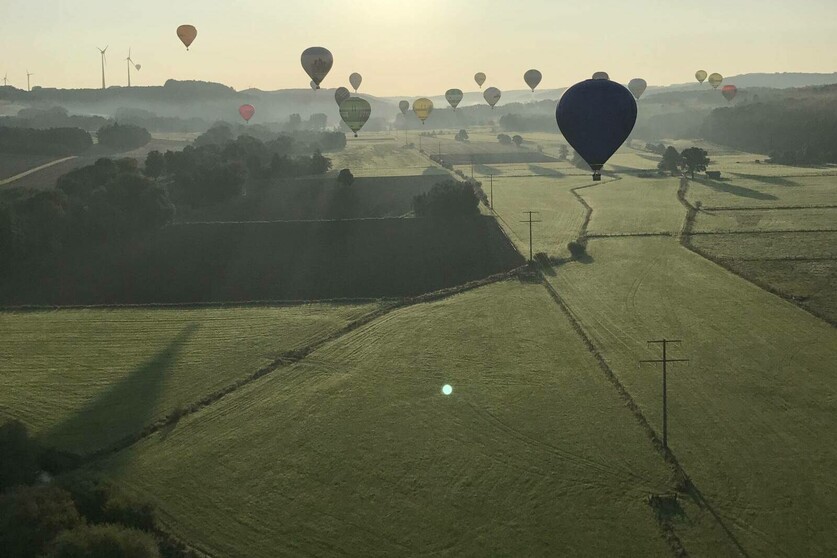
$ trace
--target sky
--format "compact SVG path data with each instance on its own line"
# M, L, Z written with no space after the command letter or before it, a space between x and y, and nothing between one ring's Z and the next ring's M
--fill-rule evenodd
M25 89L27 69L32 73L32 85L66 88L93 88L102 86L98 48L108 46L106 76L108 85L126 85L128 48L142 69L131 76L133 85L160 85L170 78L215 81L240 89L254 87L265 90L308 87L309 79L298 62L301 52L309 46L323 46L332 51L336 63L322 87L348 86L348 74L359 71L364 78L360 91L377 96L437 95L454 86L468 92L477 89L472 76L480 70L489 76L485 85L507 90L525 88L522 77L527 68L538 68L544 75L540 88L565 87L604 69L617 82L643 76L651 86L690 82L697 69L729 75L753 72L837 72L837 0L411 0L224 0L0 0L0 76L8 74L9 84ZM175 35L176 27L185 22L198 27L198 37L188 53Z

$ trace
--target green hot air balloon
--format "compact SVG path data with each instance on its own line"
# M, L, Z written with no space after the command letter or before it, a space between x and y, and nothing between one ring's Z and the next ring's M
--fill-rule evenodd
M350 97L340 104L339 111L342 119L354 133L354 136L357 137L357 133L369 119L371 114L371 106L366 100L358 97Z
M399 102L399 109L403 115L406 115L407 111L410 109L410 105L409 101L405 100L403 100Z
M301 58L301 63L304 70L308 74L312 81L318 88L333 66L333 57L330 51L322 47L311 47L302 52Z
M446 90L445 97L452 108L455 110L456 108L463 98L463 92L459 89L453 89Z
M531 89L533 93L535 89L538 86L542 79L542 75L541 72L535 69L531 69L526 71L524 75L524 81Z
M484 94L484 98L491 107L493 109L496 104L500 99L502 93L498 88L494 87L490 87L485 90Z
M640 78L634 78L629 82L628 87L629 91L634 95L635 99L639 99L647 88L647 83L644 79Z

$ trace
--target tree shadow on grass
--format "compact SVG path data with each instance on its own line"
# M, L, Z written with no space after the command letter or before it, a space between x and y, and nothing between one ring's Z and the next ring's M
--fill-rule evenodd
M768 176L737 173L730 173L740 178L752 180L771 185L791 187L797 187L802 185L795 181L782 177Z
M139 431L153 420L156 406L162 394L166 379L171 371L180 351L199 328L199 324L193 323L183 328L179 334L172 339L166 347L137 367L120 381L81 408L73 415L46 433L42 438L48 443L72 450L83 448L83 453L89 453L111 445L123 438Z
M529 164L528 166L529 170L533 173L541 176L545 176L557 178L562 178L566 176L565 174L556 169L549 168L534 164Z
M430 166L423 171L422 175L427 176L447 176L449 173L444 169L434 166Z
M696 177L695 181L716 191L730 194L741 197L760 200L778 200L777 196L760 192L759 191L730 183L720 181L705 179L697 179Z
M498 175L502 174L501 170L495 167L483 164L475 163L474 166L474 171L480 174L485 175Z

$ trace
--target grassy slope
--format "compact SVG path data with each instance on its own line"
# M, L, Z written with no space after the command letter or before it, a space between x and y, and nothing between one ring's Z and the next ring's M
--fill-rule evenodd
M190 403L260 369L283 352L306 345L377 307L322 304L279 308L66 310L49 312L0 312L0 370L0 415L21 420L46 442L74 452L86 452L98 449L136 431L175 408Z
M678 186L678 180L673 178L645 179L627 176L616 182L603 182L595 186L584 189L578 192L594 209L588 229L589 234L613 234L656 233L661 232L676 233L681 229L683 218L683 209L676 197Z
M667 491L670 473L542 286L507 281L440 301L401 309L320 349L303 362L270 375L197 414L183 419L168 435L155 435L104 463L110 475L123 480L134 492L153 499L176 532L219 556L334 555L443 555L448 556L527 555L669 556L644 497L651 491ZM439 394L444 383L453 385L452 397Z
M684 466L750 555L828 555L837 552L837 539L832 528L837 512L837 500L831 472L837 464L837 448L823 441L832 439L837 406L837 385L832 369L837 357L837 330L680 247L673 238L598 239L590 242L593 264L573 264L560 268L552 280L659 432L660 428L660 370L638 366L640 358L658 358L658 350L646 346L646 340L664 337L684 339L673 355L691 358L688 366L676 366L669 377L671 446Z

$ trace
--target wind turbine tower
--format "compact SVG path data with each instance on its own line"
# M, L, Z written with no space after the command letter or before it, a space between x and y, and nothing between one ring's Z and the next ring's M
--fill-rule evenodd
M141 64L135 64L131 57L131 49L129 46L129 51L128 56L126 59L127 64L128 80L128 87L132 86L131 85L131 73L132 65L138 72L141 68Z
M3 80L4 84L4 87L8 86L7 85L7 72L4 76Z
M100 49L97 47L101 55L102 82L102 90L106 89L105 76L106 52L108 46L106 46L105 49Z
M30 73L27 69L27 90L30 91L31 91L30 81L30 77L35 74Z

